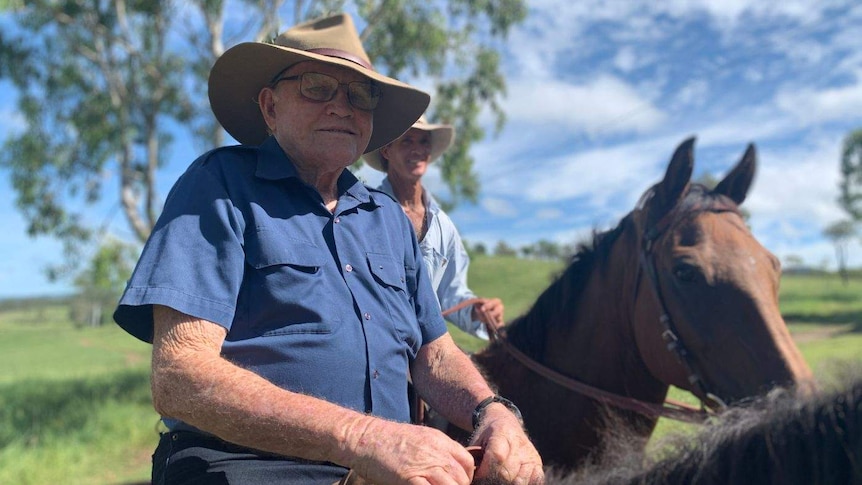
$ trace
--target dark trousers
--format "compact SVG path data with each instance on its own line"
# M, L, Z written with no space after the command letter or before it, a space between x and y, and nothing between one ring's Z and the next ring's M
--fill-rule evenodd
M153 455L152 484L159 485L288 484L331 485L342 480L347 473L348 469L329 463L306 461L269 454L232 444L214 437L186 431L176 431L162 434L158 445Z

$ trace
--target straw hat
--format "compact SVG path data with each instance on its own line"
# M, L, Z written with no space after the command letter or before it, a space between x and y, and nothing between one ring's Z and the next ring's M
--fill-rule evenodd
M366 151L371 151L396 139L415 122L428 106L431 98L427 93L394 79L375 72L362 45L351 17L345 14L310 21L295 26L282 33L272 43L254 42L241 43L227 50L214 64L209 77L209 99L214 114L226 131L242 144L261 144L268 135L267 127L257 103L258 93L287 67L302 61L314 60L349 68L376 82L381 88L381 98L374 112L373 131Z
M453 126L446 124L429 124L423 114L411 127L420 130L430 132L431 136L431 152L429 158L429 162L436 160L440 156L451 146L454 140L454 130ZM372 151L366 152L363 158L372 168L385 172L384 163L381 157L380 148Z

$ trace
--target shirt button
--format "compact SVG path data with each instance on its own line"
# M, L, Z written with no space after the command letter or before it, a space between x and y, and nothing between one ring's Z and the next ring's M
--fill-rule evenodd
M340 219L341 218L337 217L334 219L334 223L336 224L340 223Z
M373 373L373 379L377 379L378 378L380 374L378 370L375 369Z
M366 312L365 314L364 312L364 317L366 320L370 320L371 318L371 317L370 313Z
M352 272L353 268L352 265L348 264L345 265L345 270L348 272Z

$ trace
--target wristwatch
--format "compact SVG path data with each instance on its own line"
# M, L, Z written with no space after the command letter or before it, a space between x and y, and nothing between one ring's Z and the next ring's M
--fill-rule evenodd
M474 430L478 427L482 420L487 406L493 403L500 403L507 407L516 417L523 426L523 418L521 413L517 406L511 401L499 395L494 395L483 400L477 405L472 414L472 425Z

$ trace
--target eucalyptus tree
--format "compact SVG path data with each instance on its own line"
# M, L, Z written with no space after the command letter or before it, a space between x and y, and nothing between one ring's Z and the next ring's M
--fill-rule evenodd
M10 2L3 19L10 28L0 31L0 73L17 87L17 108L23 121L5 138L0 163L10 174L18 208L26 219L28 234L53 236L63 241L68 269L77 268L92 246L88 244L105 223L91 217L93 205L108 202L122 213L135 241L145 242L159 214L164 194L159 191L173 181L159 181L177 143L191 144L199 151L223 144L225 136L209 110L205 87L209 68L226 47L244 41L267 41L290 25L306 19L341 11L353 12L375 69L388 75L433 87L431 120L454 124L459 135L439 165L450 190L449 208L465 200L475 201L479 191L469 147L486 136L478 115L485 110L493 114L497 131L506 120L500 102L506 88L499 49L512 27L526 18L525 0L189 0L29 0L25 3Z
M843 141L841 154L840 169L841 176L839 184L840 192L838 202L841 207L849 216L855 222L862 220L862 129L857 129L847 134Z
M854 221L850 220L842 220L833 223L824 228L823 235L833 243L835 249L838 272L844 285L849 284L849 272L847 267L848 251L848 245L851 239L856 236L857 230Z

